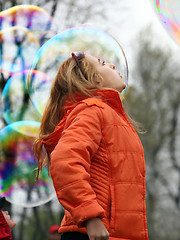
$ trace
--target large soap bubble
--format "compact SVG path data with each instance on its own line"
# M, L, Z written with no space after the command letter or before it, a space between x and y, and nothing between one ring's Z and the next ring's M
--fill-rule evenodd
M33 71L36 70L46 73L46 74L51 81L53 81L60 66L63 61L70 57L72 52L79 51L83 51L95 57L100 58L108 62L115 64L116 68L119 70L126 85L128 84L128 68L126 58L124 53L119 43L111 36L105 32L92 28L83 26L83 27L69 29L54 37L48 41L41 47L36 56L33 65L32 70L29 76L29 87L30 96L34 93L37 85L36 83L37 77L35 80L33 76ZM40 95L41 95L43 99L44 104L43 109L40 105L42 101L39 99L35 104L40 111L41 115L43 112L43 110L49 96L47 92L47 88L44 88L46 92L44 95L42 90ZM48 90L50 94L50 86Z
M0 195L5 196L8 201L15 204L26 207L32 207L40 205L45 203L49 201L53 198L55 194L51 179L49 178L47 169L48 168L44 167L40 174L39 178L37 182L35 182L35 171L36 166L34 162L33 155L32 145L35 138L38 134L39 125L40 123L32 121L22 121L11 124L4 128L0 132Z
M175 42L180 45L180 4L179 0L150 0L155 11L160 20L160 21L168 33Z
M29 97L29 95L27 85L27 78L29 70L25 70L25 71L18 72L13 74L6 83L2 93L2 104L1 108L3 116L7 124L8 123L9 124L17 121L28 120L40 121L41 117L34 107ZM42 78L40 73L36 73L36 75L39 79L43 79Z

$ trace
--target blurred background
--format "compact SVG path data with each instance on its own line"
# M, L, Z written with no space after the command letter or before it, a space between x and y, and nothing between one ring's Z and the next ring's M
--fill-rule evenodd
M128 110L134 120L140 122L146 132L145 134L139 134L144 147L146 163L146 174L147 192L146 196L148 229L150 240L180 240L180 234L180 83L180 46L177 38L170 31L164 28L162 21L158 16L157 11L153 5L154 0L113 0L109 1L101 0L48 0L0 0L0 30L0 102L1 106L0 121L1 138L5 135L5 141L0 140L0 164L8 158L14 159L14 145L10 149L9 144L14 137L12 131L18 126L3 130L7 126L20 120L27 120L39 121L40 117L38 113L33 110L25 85L18 85L18 81L13 82L13 78L18 79L18 72L23 70L22 78L26 78L26 69L30 68L36 53L41 46L54 35L72 27L77 27L83 24L91 25L107 32L116 38L120 43L125 52L129 67L129 85L125 96L128 106ZM24 205L20 203L14 204L18 198L18 193L12 203L7 202L5 207L18 224L13 231L13 240L33 240L48 239L48 230L51 225L60 224L64 212L58 201L50 190L47 200L41 200L38 204ZM25 20L23 26L17 27L18 16L11 11L5 12L9 8L26 4L34 5L40 8L33 8L28 12L19 12L19 17L23 20L23 15L31 17L34 13L34 18L29 26L29 21ZM20 142L25 144L18 145L18 149L22 147L22 152L31 152L29 147L33 141L21 138ZM0 167L3 185L9 180L13 186L13 179L5 178ZM20 126L21 132L30 131L33 138L33 129L27 130L27 126ZM19 178L23 178L25 172L21 172ZM23 87L23 95L18 92ZM34 181L34 177L31 176L29 181ZM25 159L29 157L20 155Z

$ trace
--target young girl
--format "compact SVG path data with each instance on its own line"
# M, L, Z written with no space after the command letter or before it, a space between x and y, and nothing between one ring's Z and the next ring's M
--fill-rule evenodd
M0 240L2 239L3 240L8 240L12 239L11 231L16 225L15 221L12 219L11 218L7 211L2 211L2 209L5 203L5 198L3 197L4 198L0 198Z
M114 65L80 52L76 52L61 65L51 88L51 95L49 101L42 118L39 137L35 142L34 147L35 155L38 160L38 179L39 172L47 161L57 196L60 202L65 209L65 215L58 232L62 234L62 240L84 239L97 240L104 240L108 239L113 240L123 239L136 240L148 240L146 217L145 196L145 165L143 149L139 138L124 112L120 98L120 94L126 86L122 80L120 73L116 70Z

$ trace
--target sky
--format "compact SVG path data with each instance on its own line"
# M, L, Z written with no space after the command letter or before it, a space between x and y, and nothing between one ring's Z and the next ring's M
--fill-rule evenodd
M146 28L151 24L154 35L152 39L156 37L161 41L158 43L166 48L170 48L174 50L180 54L180 47L170 36L164 28L158 16L153 8L153 3L152 5L153 0L128 0L119 2L119 6L116 7L119 9L116 13L112 12L110 17L111 19L116 18L114 21L115 24L112 24L112 28L111 30L114 37L116 37L119 42L123 48L125 52L129 66L130 74L131 76L131 71L133 68L134 59L133 57L134 43L137 39L138 34L142 29ZM130 75L129 84L132 80ZM125 10L120 11L124 7ZM118 12L119 11L119 18L118 16Z
M153 8L153 3L152 5L153 0L127 0L128 11L124 11L122 15L123 15L123 19L125 19L125 23L123 28L121 25L121 30L123 34L121 36L122 41L126 43L126 45L129 41L127 40L130 39L130 40L137 34L139 30L146 27L151 23L153 27L162 37L170 47L179 47L171 38L166 31L160 22L159 18L155 12Z

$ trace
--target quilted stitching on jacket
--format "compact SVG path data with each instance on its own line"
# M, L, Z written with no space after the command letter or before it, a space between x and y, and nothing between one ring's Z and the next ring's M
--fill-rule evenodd
M84 225L84 221L89 218L99 216L102 220L110 233L110 240L120 239L139 240L148 240L146 219L145 196L145 166L143 149L138 136L125 115L121 103L118 93L113 90L98 90L97 93L98 98L81 99L78 103L68 107L69 112L60 123L61 129L58 133L58 127L44 142L47 149L53 147L48 145L48 141L55 142L51 156L51 173L58 198L62 205L69 211L65 211L65 215L60 228L60 232L73 231L86 232Z

